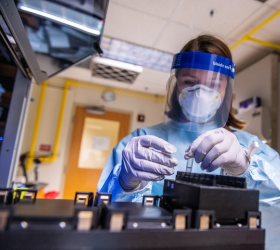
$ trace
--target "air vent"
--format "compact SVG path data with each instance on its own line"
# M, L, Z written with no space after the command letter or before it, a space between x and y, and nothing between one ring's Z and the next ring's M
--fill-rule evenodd
M132 84L135 80L139 73L137 72L127 70L110 66L102 64L95 64L93 69L92 76L118 81Z
M92 75L92 76L115 81L132 84L136 79L138 75L142 72L143 68L141 66L137 66L130 64L103 58L95 57L93 58Z

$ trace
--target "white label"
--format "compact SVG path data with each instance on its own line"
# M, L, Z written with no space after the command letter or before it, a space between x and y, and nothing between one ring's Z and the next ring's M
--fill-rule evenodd
M98 150L109 150L110 146L110 138L108 137L97 136L93 136L93 139L92 148Z

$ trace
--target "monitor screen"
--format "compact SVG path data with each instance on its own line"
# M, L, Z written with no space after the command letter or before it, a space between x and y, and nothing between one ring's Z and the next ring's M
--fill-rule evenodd
M104 19L106 8L103 6L105 1L88 0L80 1L74 0L70 1L30 0L17 1L17 6L19 14L26 31L28 39L35 54L41 70L47 73L48 77L50 77L64 69L96 53L93 43L99 43L100 38L103 28Z
M17 67L13 60L13 58L2 37L0 35L0 152L1 150L2 144L5 130L7 123L8 114L10 109L11 100L12 98L15 80L17 71Z

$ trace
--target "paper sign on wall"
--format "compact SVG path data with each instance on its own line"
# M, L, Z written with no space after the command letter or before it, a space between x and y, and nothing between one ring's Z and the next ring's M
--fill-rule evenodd
M110 137L97 136L93 136L93 139L92 148L98 150L109 150L110 146Z
M39 146L39 150L42 151L50 152L51 150L51 145L47 144L42 144Z

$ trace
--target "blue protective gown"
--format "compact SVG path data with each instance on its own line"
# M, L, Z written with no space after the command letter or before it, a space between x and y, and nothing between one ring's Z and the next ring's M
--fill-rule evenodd
M125 192L121 187L118 180L118 176L120 172L122 159L122 152L132 137L147 135L153 135L163 139L176 146L177 151L173 156L178 160L178 164L175 168L175 173L170 176L165 176L165 179L175 179L177 171L186 171L186 161L184 158L185 151L189 146L200 134L183 130L174 126L168 126L163 123L150 127L139 128L118 143L113 150L104 168L98 183L97 190L99 192L107 192L112 193L112 201L123 201L142 202L142 198L143 194L162 195L164 180L151 182L141 190L129 192ZM259 143L259 151L252 157L250 165L246 172L240 177L245 177L247 181L247 188L260 189L260 202L271 203L277 202L280 198L280 161L279 154L267 145L262 142L258 137L243 131L234 129L234 133L242 147L248 149L251 144L256 141ZM193 161L193 165L192 172L197 173L208 173L205 171L201 170L200 165ZM211 173L217 175L221 174L221 169L219 168Z

